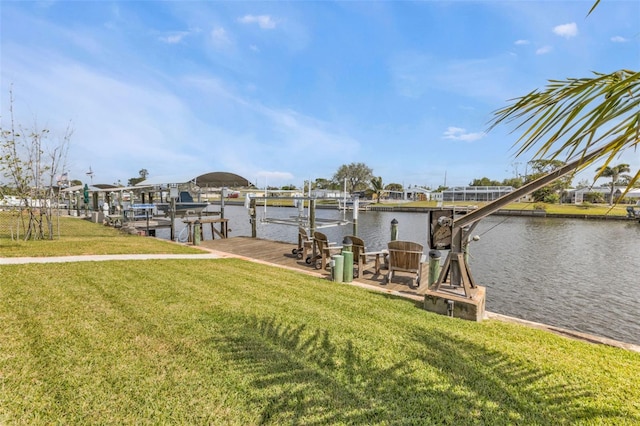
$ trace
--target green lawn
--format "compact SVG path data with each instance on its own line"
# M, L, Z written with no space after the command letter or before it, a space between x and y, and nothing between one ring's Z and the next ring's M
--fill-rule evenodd
M198 249L175 244L165 240L149 238L126 234L114 228L71 217L60 217L60 222L56 219L55 238L42 240L26 241L19 239L11 239L8 223L16 223L9 212L0 212L0 230L0 257L41 256L88 255L145 253L167 253L171 254L188 253L203 253Z
M533 425L566 424L640 424L640 353L572 340L540 330L494 320L475 323L428 313L410 301L289 271L235 259L211 260L162 260L91 262L0 266L0 424L214 424L219 425L290 424L310 425L333 424L389 425L404 424L512 424ZM148 238L119 236L101 225L80 221L73 237L92 254L102 246L121 254L122 247L104 243L113 238L127 245L130 238L141 252L160 252L157 243L172 248L181 246ZM34 255L42 251L41 241L22 245L23 255Z
M0 423L7 424L304 424L636 424L640 423L640 353L570 340L550 333L498 321L475 323L427 313L411 302L292 272L233 259L217 260L173 260L3 266L0 297Z

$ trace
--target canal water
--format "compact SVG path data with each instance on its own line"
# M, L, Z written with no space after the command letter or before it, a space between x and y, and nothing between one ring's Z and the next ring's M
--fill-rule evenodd
M473 234L480 236L480 240L471 244L469 264L476 283L486 287L486 310L493 312L640 345L640 224L636 221L606 221L571 219L491 216L480 221ZM427 253L427 215L423 213L401 213L366 211L358 214L358 235L366 241L369 250L383 250L390 238L390 225L393 218L398 221L399 239L413 241L423 244ZM297 243L297 227L262 223L261 218L289 218L298 212L293 208L269 208L265 211L258 207L258 238ZM230 236L251 236L251 229L247 210L240 206L226 206L225 215L229 220ZM321 229L331 241L341 242L343 237L352 233L353 225L348 225ZM317 217L329 219L342 218L344 213L334 210L317 209ZM347 213L346 219L351 221L351 213Z

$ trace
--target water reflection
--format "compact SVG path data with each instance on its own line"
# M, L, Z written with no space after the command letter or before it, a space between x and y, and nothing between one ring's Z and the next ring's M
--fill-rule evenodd
M485 234L473 248L472 269L478 282L487 287L487 310L634 343L640 343L640 286L636 284L638 272L638 241L640 230L637 222L597 221L532 218L511 218ZM478 225L479 232L504 218L490 216Z

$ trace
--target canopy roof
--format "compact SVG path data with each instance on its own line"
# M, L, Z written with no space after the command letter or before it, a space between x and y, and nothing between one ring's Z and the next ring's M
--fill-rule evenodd
M92 186L87 184L88 190L91 192L113 192L128 191L134 189L142 189L138 186L134 187L118 187L113 185L107 184L97 184ZM82 185L77 185L66 188L59 191L61 192L66 192L83 191L85 184L80 184Z
M251 183L246 179L234 173L220 172L213 172L201 175L196 178L196 183L198 186L215 187L246 187L251 186Z
M84 184L80 185L77 185L66 188L61 190L61 192L71 192L78 191L82 192L84 189ZM97 186L87 185L89 191L92 192L98 192L102 191L101 188L95 187Z
M144 180L135 186L156 185L183 184L191 182L201 187L245 187L250 186L250 182L246 179L234 173L222 172L212 172L195 176L191 175L163 176L154 177Z

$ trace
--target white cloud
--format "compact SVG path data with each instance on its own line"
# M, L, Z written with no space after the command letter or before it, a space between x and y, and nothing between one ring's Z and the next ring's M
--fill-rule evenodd
M621 36L615 36L611 37L611 39L612 42L622 43L630 41L626 38Z
M226 31L223 27L215 27L211 32L211 36L213 44L217 47L222 48L228 46L232 44L230 39Z
M531 43L527 40L521 39L514 42L515 45L527 45Z
M472 142L480 139L485 136L485 132L468 133L465 128L453 127L448 127L443 136L445 140L446 139L463 141L468 142Z
M189 36L189 32L185 31L181 31L177 32L173 32L167 35L159 37L159 40L166 43L171 44L175 44L180 43L188 34Z
M225 163L241 175L255 176L256 170L267 171L297 169L296 175L299 180L302 169L302 176L308 176L307 173L320 173L313 169L326 161L334 162L336 158L352 158L361 148L358 140L338 130L332 124L294 110L266 105L247 96L247 92L241 94L223 81L206 77L191 77L185 80L190 89L214 101L218 107L215 111L217 124L211 125L221 130L220 136L210 137L209 140L225 140L227 145L235 154L235 158L228 157L224 159ZM292 183L292 178L287 175L278 184L283 185ZM275 184L277 176L273 175L269 180L269 184Z
M259 27L263 29L272 29L276 28L276 22L268 15L246 15L238 19L238 22L246 24L254 24L252 23L258 24Z
M536 50L536 54L539 55L547 54L548 53L552 51L554 49L550 46L544 46Z
M206 171L216 165L202 153L208 151L200 146L201 130L206 123L200 122L187 104L169 90L161 88L150 74L147 86L132 79L124 79L49 53L36 50L25 50L19 47L4 49L7 56L2 72L2 80L11 73L18 95L16 105L19 122L30 123L34 117L44 118L53 132L70 121L74 132L71 142L67 166L74 178L85 179L84 173L90 165L95 173L94 181L98 183L110 183L136 175L137 170L145 166L153 175L168 174L188 164L193 170Z
M576 23L569 23L565 24L559 25L553 28L553 32L557 35L567 38L575 37L578 33L578 29Z

